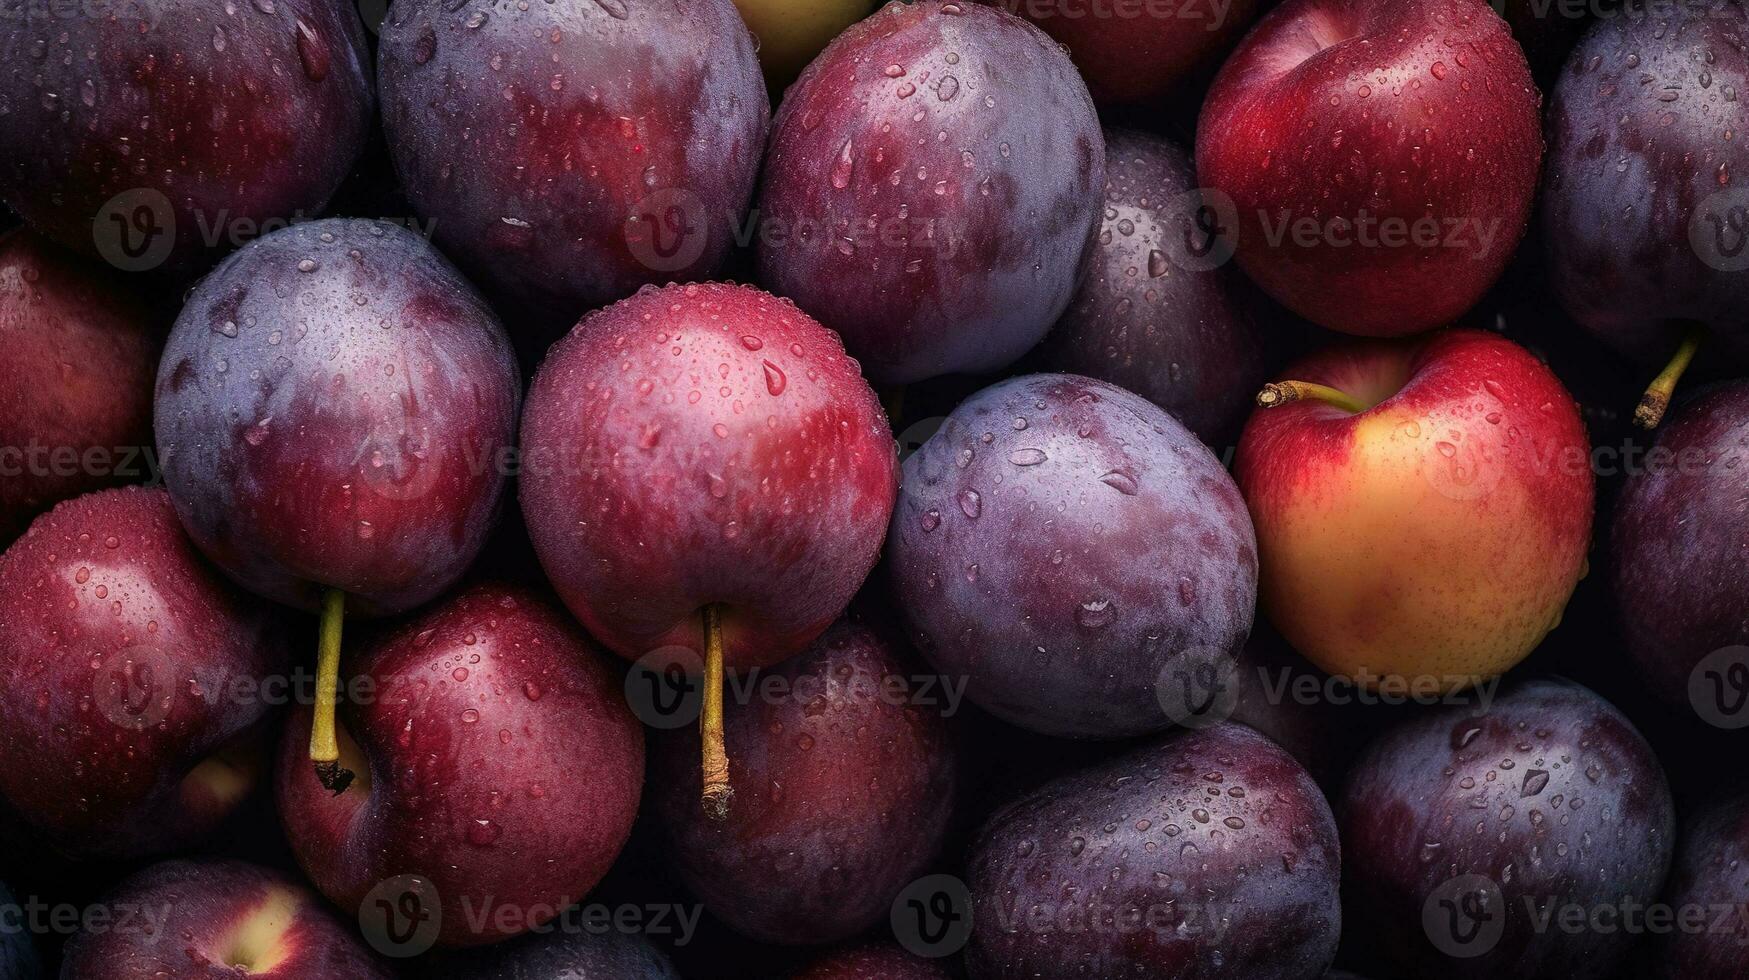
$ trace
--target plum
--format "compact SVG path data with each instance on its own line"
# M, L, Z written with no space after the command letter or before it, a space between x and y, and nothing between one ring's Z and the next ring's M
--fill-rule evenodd
M1089 3L1085 0L980 0L1027 17L1066 47L1100 105L1138 105L1155 103L1175 93L1201 71L1213 67L1238 42L1265 3L1260 0L1134 2Z
M970 858L969 873L977 923L966 958L974 980L1081 976L1128 978L1316 980L1335 957L1341 917L1338 899L1340 848L1332 811L1310 776L1281 748L1243 725L1219 724L1204 730L1180 733L1052 783L995 814L981 833Z
M599 933L587 931L528 937L483 950L456 953L434 963L423 976L427 980L681 980L668 958L645 938L636 934L612 931Z
M835 951L815 960L791 980L950 980L950 974L938 962L914 955L889 942L879 942Z
M786 94L775 123L760 197L759 280L835 329L877 383L905 384L949 373L990 373L1010 364L1039 342L1073 297L1098 224L1105 160L1103 136L1085 86L1064 52L1033 26L997 9L965 2L892 3L835 39Z
M798 944L842 941L886 920L895 896L921 872L940 844L951 808L956 769L955 754L940 708L924 704L911 667L889 642L867 626L840 621L801 655L748 680L749 699L726 707L725 737L740 748L731 774L738 788L734 812L722 823L696 820L700 762L696 739L688 733L667 733L653 751L652 804L672 844L671 857L689 888L717 917L745 935L767 942Z
M709 277L722 266L752 195L769 122L769 106L751 35L730 0L654 0L551 3L394 0L382 37L380 79L385 127L397 171L415 209L434 224L435 240L481 281L537 309L551 310L569 325L586 310L623 298L644 284Z
M1700 392L1672 418L1647 456L1647 466L1631 475L1616 506L1610 542L1614 593L1627 648L1652 691L1671 705L1692 705L1710 721L1737 722L1731 716L1749 687L1728 669L1717 672L1727 686L1715 689L1702 663L1719 652L1723 661L1749 662L1724 651L1749 644L1749 571L1742 559L1745 540L1749 540L1749 505L1744 496L1745 463L1749 463L1749 381L1734 381Z
M186 536L164 490L132 487L106 490L60 503L0 557L0 634L7 637L0 667L0 753L10 761L0 768L0 794L15 812L62 849L77 856L129 857L168 852L201 840L231 814L258 781L260 736L271 715L266 699L242 694L288 666L288 652L272 610L253 603L205 564Z
M1161 684L1178 673L1229 666L1252 627L1257 589L1257 548L1245 502L1219 461L1171 416L1135 394L1089 377L1044 374L1010 379L964 401L920 450L909 457L887 547L894 594L920 649L944 674L968 678L967 697L1005 721L1048 734L1081 737L1121 737L1161 730L1175 719Z
M1558 679L1532 679L1477 707L1456 705L1415 716L1375 740L1352 770L1340 801L1345 867L1345 917L1373 929L1381 955L1403 974L1429 978L1540 977L1599 978L1621 966L1633 940L1627 929L1568 929L1576 911L1590 921L1655 900L1670 863L1674 835L1672 798L1662 769L1643 737L1617 709L1577 683Z
M1217 264L1218 254L1200 252L1197 225L1200 199L1194 169L1185 153L1166 139L1135 131L1108 129L1104 222L1085 279L1073 303L1047 339L1040 357L1046 369L1097 377L1141 394L1175 416L1209 445L1222 445L1234 438L1266 376L1261 337L1238 291L1243 288L1236 270Z
M131 292L100 276L94 268L27 230L0 235L0 360L9 370L0 384L0 547L18 535L35 515L58 501L134 477L150 477L152 383L160 340L144 304Z
M300 707L285 730L276 782L279 812L296 858L320 891L342 907L361 910L384 897L392 904L428 897L441 908L434 942L460 947L495 942L543 926L596 885L627 841L638 807L644 772L644 733L625 704L621 680L609 659L556 605L527 590L487 583L466 588L380 637L355 661L353 689L375 692L345 705L339 728L342 763L359 778L331 794L305 761L313 713Z
M355 5L344 0L263 0L215 5L205 0L140 0L84 6L19 4L0 33L0 195L34 227L59 243L134 272L161 265L179 272L193 271L271 222L311 217L325 206L363 147L375 108L364 35Z
M1739 793L1727 799L1716 800L1685 822L1664 900L1676 918L1674 927L1656 937L1648 960L1653 964L1647 974L1662 980L1729 980L1740 975L1749 952L1749 796Z
M1548 123L1549 145L1542 210L1549 276L1563 306L1576 322L1621 352L1643 361L1661 363L1676 351L1682 367L1693 354L1683 340L1709 330L1715 358L1740 361L1749 354L1749 291L1742 288L1742 271L1749 266L1749 193L1739 183L1749 172L1749 143L1740 137L1745 120L1736 92L1749 91L1749 9L1737 0L1706 0L1631 10L1596 22L1570 56L1554 90ZM1669 400L1672 376L1651 392L1643 424L1655 424Z

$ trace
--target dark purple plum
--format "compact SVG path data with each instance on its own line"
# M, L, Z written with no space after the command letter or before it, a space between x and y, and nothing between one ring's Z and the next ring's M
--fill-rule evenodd
M16 4L0 34L0 195L32 225L61 244L135 271L163 264L175 270L194 270L270 222L312 217L327 204L363 147L375 107L364 34L355 5L345 0L272 0L214 5L206 0L144 0L83 6Z
M457 953L435 962L422 976L427 980L680 980L680 975L665 955L640 934L612 931L597 933L585 930L527 937L482 950Z
M265 235L229 258L194 290L169 339L157 378L156 427L166 483L193 538L213 560L249 589L281 603L315 610L325 590L344 591L350 610L371 615L399 612L434 598L459 578L485 540L503 488L505 470L499 454L513 443L519 380L505 333L485 302L427 242L393 224L333 218Z
M730 0L661 0L540 3L395 0L382 37L380 76L385 125L396 168L414 207L434 224L435 239L469 271L505 294L563 317L568 326L587 310L628 296L642 284L710 278L727 257L752 195L769 122L768 99L751 35Z
M1537 679L1521 683L1482 709L1465 705L1430 711L1394 728L1373 743L1352 770L1339 805L1345 858L1345 917L1368 926L1373 948L1405 975L1428 978L1560 977L1581 979L1613 976L1634 940L1628 930L1568 929L1572 915L1603 915L1656 900L1669 867L1675 831L1671 796L1662 768L1643 737L1619 711L1590 691L1569 681Z
M1242 285L1236 269L1198 258L1196 221L1198 196L1194 167L1184 152L1165 139L1136 131L1106 130L1107 164L1103 225L1080 292L1047 340L1041 358L1045 368L1100 378L1138 393L1171 413L1205 442L1216 446L1235 438L1266 375L1261 338L1238 292Z
M1677 926L1654 938L1648 961L1653 964L1649 974L1659 980L1730 980L1742 976L1745 962L1749 962L1749 795L1740 794L1713 803L1686 820L1663 902L1676 917Z
M17 927L0 931L0 977L4 980L42 980L46 976L31 931ZM16 923L11 910L20 908L18 901L4 884L0 882L0 912L4 912L9 923Z
M1631 476L1616 507L1611 538L1613 589L1628 649L1654 693L1671 705L1707 707L1705 698L1691 702L1691 683L1699 679L1702 696L1717 693L1695 672L1708 657L1727 648L1749 644L1749 569L1743 560L1744 542L1749 539L1749 507L1743 490L1749 477L1749 381L1734 381L1703 391L1676 412L1647 456L1647 465ZM1725 692L1731 700L1749 690L1740 680Z
M966 958L974 980L1096 976L1118 980L1169 977L1179 980L1315 980L1335 956L1340 928L1338 832L1328 804L1310 776L1284 750L1247 727L1222 723L1204 730L1180 733L1101 765L1053 782L992 816L973 848L968 872L977 923Z
M11 810L61 850L78 857L132 858L183 849L209 836L261 782L263 739L272 714L266 698L246 695L288 668L288 650L272 608L249 598L216 573L193 548L163 490L128 487L101 491L59 503L0 557L0 635L7 637L0 661L0 756L0 795Z
M1033 26L1002 11L971 2L889 3L836 39L787 91L774 126L760 199L759 272L762 283L838 331L873 381L900 385L950 373L989 373L1009 365L1040 341L1071 301L1097 228L1105 162L1103 138L1087 88L1061 48Z
M21 533L31 518L56 502L116 482L150 477L152 382L160 340L144 304L130 292L101 276L97 269L27 230L0 235L0 361L7 369L0 381L0 547Z
M967 697L1005 721L1048 734L1078 737L1121 737L1156 731L1181 718L1160 682L1180 673L1224 667L1242 649L1253 622L1257 587L1256 541L1245 503L1221 463L1177 421L1145 399L1105 382L1077 376L1043 374L1010 379L966 400L905 464L900 497L887 543L894 594L920 649L945 675L968 678Z
M950 975L939 961L919 957L889 942L880 942L835 951L813 961L791 980L950 980Z
M1749 194L1741 182L1749 176L1749 141L1743 138L1745 118L1736 92L1749 92L1749 10L1738 0L1704 0L1698 3L1658 4L1654 13L1637 10L1599 20L1572 53L1555 88L1548 121L1549 143L1543 201L1544 234L1552 286L1572 318L1612 346L1636 359L1663 364L1697 325L1707 330L1717 359L1749 357L1749 291L1742 282L1749 263Z
M847 939L887 919L894 897L921 873L941 842L952 804L956 757L940 704L925 703L942 689L921 687L918 671L887 640L864 625L840 620L806 651L769 672L746 675L746 699L729 689L724 721L725 739L738 750L730 762L735 804L724 822L699 818L700 757L697 736L687 731L668 732L656 745L650 782L653 808L672 843L672 859L682 879L714 915L738 931L760 941L789 944L825 943Z

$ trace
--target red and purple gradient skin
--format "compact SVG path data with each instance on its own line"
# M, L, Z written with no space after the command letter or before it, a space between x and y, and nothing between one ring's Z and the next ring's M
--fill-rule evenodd
M1378 739L1352 769L1338 807L1343 836L1346 914L1373 930L1375 946L1401 976L1471 980L1499 977L1568 977L1585 980L1614 976L1638 938L1630 929L1552 929L1537 916L1575 906L1588 911L1640 908L1657 899L1670 863L1675 830L1672 799L1662 768L1644 738L1618 710L1590 691L1570 681L1537 679L1504 693L1481 713L1471 704L1422 713ZM1491 948L1476 944L1461 958L1433 945L1424 917L1427 906L1459 896L1438 889L1466 875L1482 875L1498 889L1504 930Z
M1677 409L1661 430L1644 468L1632 475L1616 506L1610 543L1614 593L1627 646L1646 682L1669 704L1690 710L1690 683L1697 666L1716 651L1749 643L1749 565L1744 562L1745 542L1749 542L1749 510L1745 503L1745 481L1749 479L1749 381L1734 381L1703 391Z
M951 976L939 960L927 959L910 953L890 942L875 942L830 953L816 960L795 976L792 980L951 980Z
M206 554L248 589L281 603L316 610L327 587L347 592L347 611L374 616L403 611L438 596L458 579L486 541L506 479L505 455L514 442L519 385L508 337L480 295L426 241L390 223L330 218L265 235L229 258L194 290L168 341L157 378L156 433L165 480L189 533Z
M364 33L355 5L344 0L275 0L271 2L216 4L203 0L140 0L80 9L28 5L0 36L0 195L33 227L66 247L99 257L95 236L109 234L104 206L127 192L143 192L127 201L167 205L175 236L166 264L174 271L193 272L236 243L229 231L320 213L361 151L375 110Z
M1286 378L1335 387L1371 407L1358 414L1315 400L1256 410L1240 442L1234 473L1250 507L1259 540L1262 606L1292 646L1328 672L1372 685L1387 677L1457 689L1504 672L1526 657L1557 623L1586 566L1596 494L1588 438L1574 400L1551 371L1529 352L1496 334L1457 329L1410 340L1357 342L1318 352L1283 372Z
M631 660L666 646L703 650L700 610L707 604L722 603L725 662L730 668L771 666L801 651L841 614L875 563L898 489L897 448L878 400L835 335L787 301L745 286L708 284L651 288L587 318L552 349L527 398L522 445L521 505L541 562L564 602L598 640Z
M658 0L462 5L446 0L396 0L384 30L380 73L386 130L398 173L416 210L435 221L435 238L462 266L508 295L561 314L567 326L586 311L628 296L641 285L714 276L730 251L753 193L769 122L769 104L752 37L730 0Z
M0 382L0 452L19 456L0 460L0 546L13 540L38 513L55 503L124 479L117 469L132 467L142 479L150 475L146 453L150 448L152 383L160 340L143 302L101 276L95 268L27 230L0 235L0 360L7 374ZM87 466L87 451L103 450L103 466Z
M164 490L119 487L58 504L0 557L0 633L7 637L0 667L0 752L10 761L0 768L0 792L12 809L66 852L81 856L132 858L184 848L210 835L255 784L254 766L214 761L214 755L251 743L270 717L265 699L238 696L288 667L288 649L270 609L236 589L206 564L186 537Z
M997 812L981 831L970 858L968 881L978 915L966 961L973 980L1075 976L1089 963L1099 963L1099 975L1121 980L1167 977L1189 980L1314 980L1335 956L1343 913L1338 895L1341 861L1337 824L1318 785L1287 752L1250 728L1225 722L1203 730L1180 733L1101 765L1058 779Z
M342 704L342 761L358 778L338 796L323 787L308 762L310 711L294 713L282 743L276 781L279 809L294 853L316 887L343 908L357 908L375 886L398 875L418 875L429 882L442 904L441 945L470 946L496 942L539 925L586 895L606 872L630 834L643 783L644 733L625 704L620 677L610 661L555 605L520 587L472 586L401 626L364 651L351 669L355 678L368 678L373 696Z
M62 975L87 980L182 980L244 976L266 980L339 980L390 980L396 975L373 954L346 919L290 875L239 861L177 861L158 863L126 879L96 907L115 911L115 927L78 933L68 943Z
M1205 101L1198 125L1197 170L1203 184L1228 196L1236 209L1236 258L1253 280L1284 305L1323 326L1354 334L1397 337L1452 323L1475 304L1503 272L1528 224L1542 159L1541 101L1523 53L1507 26L1488 4L1469 0L1288 0L1262 19L1223 66ZM1363 218L1379 233L1398 227L1406 234L1364 245L1356 233ZM1417 222L1431 222L1424 240L1408 236ZM1316 222L1312 235L1295 235L1298 222Z
M726 822L703 821L699 814L700 756L695 732L665 732L653 753L652 804L672 846L671 857L692 894L738 932L768 943L807 944L843 941L887 921L895 896L924 871L940 845L953 805L958 760L942 704L911 703L925 693L914 682L921 670L888 639L854 621L839 621L805 652L760 678L781 678L783 697L726 705L725 740L737 749L729 764L737 795Z
M774 125L760 199L759 281L840 332L873 381L901 385L951 373L990 373L1012 363L1041 340L1072 299L1097 228L1105 165L1104 139L1086 87L1060 47L1022 19L976 3L926 1L889 5L839 35L787 92Z

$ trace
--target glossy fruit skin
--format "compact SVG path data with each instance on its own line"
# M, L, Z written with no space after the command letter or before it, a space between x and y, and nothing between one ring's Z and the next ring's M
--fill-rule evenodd
M1573 399L1549 369L1524 349L1492 333L1456 329L1409 340L1357 342L1320 351L1284 371L1281 377L1329 385L1361 397L1373 407L1357 416L1315 400L1255 411L1241 440L1234 470L1258 530L1263 608L1292 646L1328 672L1374 685L1384 678L1453 690L1505 672L1530 653L1557 622L1586 567L1595 497L1589 442Z
M1194 208L1186 206L1198 185L1190 159L1170 141L1137 131L1107 129L1107 177L1103 222L1082 288L1041 349L1041 363L1050 370L1096 377L1144 396L1180 420L1207 444L1223 445L1237 435L1265 375L1262 338L1241 297L1242 280L1234 268L1204 268L1192 258Z
M725 741L732 746L730 777L736 793L726 822L704 820L699 805L700 765L697 734L686 729L663 734L653 752L652 801L681 878L714 915L745 935L764 942L802 944L843 941L887 920L895 896L922 873L940 845L952 806L957 767L955 748L939 705L912 702L922 694L914 679L922 672L889 641L865 626L841 620L801 655L754 679L782 678L786 697L755 695L745 703L729 699L725 706Z
M1541 162L1540 98L1522 52L1498 14L1473 0L1288 0L1262 19L1226 63L1211 88L1198 123L1197 170L1204 185L1228 195L1236 211L1236 259L1253 280L1285 306L1327 328L1368 336L1401 336L1452 323L1475 304L1501 274L1528 225ZM1313 222L1305 236L1294 232L1300 222Z
M205 553L248 589L281 603L314 610L327 587L347 592L349 612L377 615L408 609L440 594L457 580L479 551L495 516L507 471L503 458L514 442L519 379L506 334L479 294L425 241L393 224L355 219L331 219L293 227L261 238L230 257L196 287L170 335L157 377L156 431L166 484L191 535Z
M1338 894L1341 849L1330 807L1309 775L1281 748L1243 725L1220 724L1204 730L1180 732L1107 763L1059 779L993 815L975 843L967 874L978 918L966 959L973 980L1072 976L1091 963L1102 977L1201 980L1241 976L1258 980L1315 980L1335 956L1342 915ZM1076 914L1090 925L1075 932L1058 927Z
M721 267L751 199L771 114L752 38L730 0L460 5L442 0L396 0L384 29L380 75L386 131L398 174L416 211L432 221L437 242L481 281L522 302L564 313L567 325L586 311L628 296L643 284L710 277Z
M726 663L732 668L773 665L802 650L840 615L876 560L895 496L898 473L895 444L878 401L835 335L792 305L748 286L705 284L650 289L586 318L553 348L534 380L523 421L521 503L530 534L548 576L569 608L601 643L630 660L668 646L703 649L699 611L709 603L722 603Z
M680 976L666 956L642 935L613 931L599 933L584 931L526 937L488 948L455 953L436 961L423 976L428 980L622 980L680 980Z
M81 932L69 940L61 976L83 980L171 980L246 975L272 980L345 977L349 980L388 980L395 976L355 932L355 927L297 880L281 872L238 861L177 861L155 864L123 880L99 907L112 910L114 927ZM258 951L239 938L252 916L272 915L263 928L278 930L276 943ZM260 958L240 966L235 960L244 949ZM285 903L283 912L269 911L277 903ZM155 931L146 924L154 917L158 920Z
M1144 399L1104 382L1068 374L1012 378L963 401L935 435L904 463L905 475L887 546L894 596L918 647L945 675L969 678L966 695L979 706L1016 725L1055 736L1113 738L1158 731L1172 723L1155 688L1163 672L1238 654L1252 626L1257 586L1257 546L1244 501L1218 460L1174 419Z
M268 221L319 215L362 149L375 108L363 31L355 6L342 0L290 0L216 8L205 0L140 0L68 17L41 5L20 7L12 28L0 34L0 110L0 161L0 195L36 229L68 248L137 268L147 268L152 246L129 237L145 227L157 227L175 236L162 260L170 271L195 271ZM154 225L134 225L140 207L153 211Z
M875 7L877 0L734 0L736 7L756 38L758 55L772 96L780 99L785 89L832 40Z
M1099 105L1143 105L1157 102L1175 93L1199 71L1218 63L1242 37L1264 4L1256 0L1236 0L1229 4L1182 2L1171 4L1090 4L1072 0L982 0L1028 19L1066 47Z
M1542 211L1548 264L1554 290L1570 315L1599 338L1632 357L1661 364L1673 354L1690 320L1709 327L1716 344L1709 352L1749 358L1749 292L1742 289L1742 247L1749 230L1742 182L1749 173L1749 148L1740 137L1744 114L1728 93L1749 91L1749 9L1737 2L1661 5L1656 12L1603 18L1590 29L1561 72L1549 113L1549 152Z
M1742 560L1744 542L1749 539L1749 507L1744 502L1742 465L1749 462L1749 381L1733 381L1702 391L1675 411L1661 429L1645 466L1630 477L1615 510L1610 546L1614 593L1627 646L1643 678L1657 695L1672 705L1689 706L1691 676L1704 659L1720 649L1749 643L1749 571Z
M1538 679L1507 689L1483 712L1471 703L1418 714L1375 741L1352 770L1338 808L1343 830L1346 917L1371 925L1379 952L1406 975L1421 977L1604 977L1620 966L1634 939L1626 931L1534 928L1527 901L1541 913L1576 904L1588 911L1626 901L1655 901L1670 863L1675 830L1671 797L1661 765L1627 718L1591 691L1569 681ZM1439 900L1439 888L1464 875L1480 875L1492 881L1503 899L1504 931L1494 946L1469 946L1467 958L1450 955L1433 944L1423 919L1425 905Z
M838 331L873 381L900 385L951 373L990 373L1009 365L1038 343L1071 301L1097 227L1105 164L1103 137L1086 87L1062 50L1034 27L1000 10L971 3L924 0L910 4L891 3L835 39L787 93L774 125L760 198L759 281Z
M150 316L138 298L99 275L95 268L33 233L21 230L0 236L0 363L6 364L6 377L0 380L0 546L20 535L31 519L56 502L127 479L129 468L140 481L150 476L152 376L160 344Z
M0 630L7 638L0 674L0 750L10 762L0 768L0 793L13 810L62 850L80 857L131 858L179 850L205 838L230 814L254 782L255 771L242 761L217 770L230 778L216 783L195 770L218 753L258 741L271 714L266 699L236 694L288 669L288 652L273 613L231 586L204 562L184 534L166 494L159 489L117 488L64 501L42 517L0 557Z
M1745 946L1749 946L1749 924L1741 912L1749 902L1749 800L1739 793L1735 797L1715 801L1685 821L1663 901L1680 915L1687 909L1703 910L1704 928L1698 931L1674 930L1654 940L1647 959L1652 965L1650 975L1661 980L1728 980L1741 972ZM1737 914L1720 917L1720 909L1735 909Z
M339 797L324 789L308 762L310 711L303 707L292 716L281 745L276 782L279 813L300 864L318 889L343 908L356 908L377 884L407 873L427 878L442 903L440 945L467 946L496 942L542 924L595 886L625 844L638 808L644 764L643 731L626 707L620 677L604 654L554 606L528 590L488 584L470 587L403 624L364 651L347 669L380 692L367 703L342 703L340 725L358 748L355 769L344 747L341 760L359 776ZM498 909L516 910L515 920L498 920Z
M910 953L890 942L875 942L830 953L816 960L795 976L791 980L950 980L950 975L938 960L925 959Z

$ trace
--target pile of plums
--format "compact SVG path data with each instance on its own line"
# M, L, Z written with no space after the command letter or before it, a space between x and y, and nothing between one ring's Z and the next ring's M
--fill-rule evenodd
M1743 979L1749 969L1749 619L1749 0L894 0L32 0L0 9L0 980L577 980L1068 980Z

